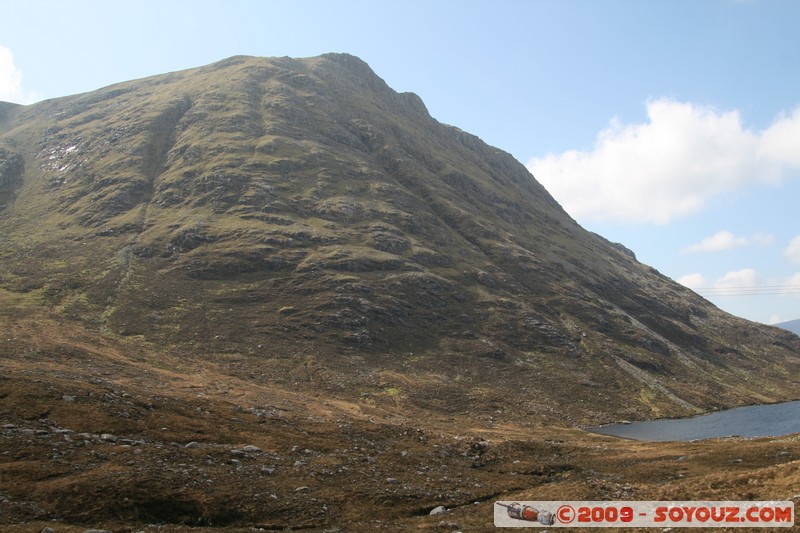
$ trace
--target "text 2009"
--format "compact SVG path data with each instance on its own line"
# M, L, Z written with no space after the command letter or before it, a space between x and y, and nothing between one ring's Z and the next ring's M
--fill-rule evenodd
M587 523L618 522L627 523L632 521L634 516L634 511L632 507L624 506L619 508L611 506L596 506L594 507L580 507L577 509L576 516L578 522Z

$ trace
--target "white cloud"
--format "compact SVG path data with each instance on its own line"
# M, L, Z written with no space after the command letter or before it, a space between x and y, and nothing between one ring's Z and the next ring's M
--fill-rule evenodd
M678 278L677 282L685 286L694 290L699 290L710 295L734 295L739 293L741 289L749 291L755 290L762 284L762 280L756 271L751 268L746 268L741 270L728 272L724 276L711 283L702 273L696 273L688 274Z
M707 279L702 274L698 273L693 273L682 276L677 281L677 282L691 289L695 290L707 286Z
M710 237L704 239L698 243L686 247L683 252L687 253L704 252L713 252L727 250L747 245L748 241L746 237L736 237L733 233L723 230Z
M749 244L754 244L765 245L765 246L773 244L774 240L774 236L770 234L758 233L753 235L749 240Z
M792 114L779 117L769 128L762 133L759 148L759 154L763 159L784 162L795 167L800 167L800 152L798 148L798 138L800 138L800 106L794 110Z
M800 298L800 272L797 272L786 281L784 289L788 295Z
M12 53L8 48L0 46L0 101L6 101L25 104L30 103L36 100L36 96L31 93L25 93L22 88L22 75L15 65Z
M708 297L772 296L790 296L800 298L800 271L788 277L764 279L752 267L729 272L711 283L705 276L699 273L688 274L677 279L677 282Z
M713 286L716 289L753 288L759 286L761 283L760 277L754 269L750 268L746 268L741 270L728 272L721 278L716 281Z
M790 243L784 252L784 255L789 258L792 263L800 264L800 234L791 240Z
M573 150L530 160L527 167L572 216L580 220L615 220L664 224L674 219L701 211L712 198L754 183L779 184L789 169L800 168L800 151L796 149L800 131L800 107L789 115L781 116L766 130L754 132L743 127L738 111L720 112L711 108L664 99L647 102L648 122L640 124L621 124L616 118L597 137L595 147L590 151Z
M734 249L740 247L757 244L768 245L772 243L774 239L772 235L764 234L756 234L749 238L737 236L729 231L723 230L711 236L704 239L698 243L693 244L683 249L682 253L716 252Z

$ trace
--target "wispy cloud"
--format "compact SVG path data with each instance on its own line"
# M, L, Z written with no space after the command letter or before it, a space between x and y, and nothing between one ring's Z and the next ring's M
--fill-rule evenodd
M22 87L22 74L16 66L11 52L7 47L0 46L0 101L6 101L25 104L31 103L36 100L36 96L32 93L26 93Z
M752 294L758 291L764 286L764 282L755 269L749 268L729 272L711 283L702 273L693 273L680 277L677 281L681 284L706 296L737 296L747 294Z
M751 237L738 236L726 230L722 230L713 235L702 240L683 249L681 253L717 252L724 251L755 244L767 245L772 243L774 239L771 235L763 234L756 234Z
M761 296L767 295L800 297L800 271L788 277L765 279L753 268L745 268L740 270L731 271L711 282L707 277L700 273L687 274L677 279L677 282L708 297L716 297Z
M728 272L714 283L714 289L736 289L757 287L762 283L758 274L753 268L747 268L736 271Z
M768 319L767 324L773 325L787 321L776 314L774 314Z
M598 134L594 148L589 151L573 150L530 160L528 167L535 176L577 220L667 223L674 219L701 211L711 198L755 183L780 184L789 170L800 168L800 151L796 147L800 132L800 108L780 117L767 130L753 131L744 128L738 111L720 112L712 108L665 99L647 102L648 121L640 124L623 124L616 120Z
M691 289L696 290L707 286L707 281L706 277L699 273L694 273L686 275L679 278L677 282Z
M784 291L786 295L797 297L795 298L800 298L800 272L796 272L790 277L786 280L784 284Z
M800 234L791 240L790 243L784 252L784 255L789 258L791 262L796 264L800 264Z
M707 277L700 273L694 273L685 275L677 279L677 282L691 289L705 293L716 295L737 295L739 290L745 290L749 291L756 290L763 285L763 281L755 269L750 268L747 268L735 271L731 271L711 283Z

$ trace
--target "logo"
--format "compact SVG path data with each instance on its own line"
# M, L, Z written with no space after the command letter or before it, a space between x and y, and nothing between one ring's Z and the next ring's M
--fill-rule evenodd
M758 528L794 526L794 503L790 501L497 501L494 506L494 524L498 527L618 527L662 527L721 527L730 528L741 527Z

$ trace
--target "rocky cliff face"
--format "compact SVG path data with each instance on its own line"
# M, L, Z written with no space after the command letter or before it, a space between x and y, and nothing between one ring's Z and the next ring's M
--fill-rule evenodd
M24 106L0 106L0 292L10 316L40 316L199 360L230 359L230 373L262 383L286 384L347 396L361 394L400 397L418 407L456 413L486 413L508 408L520 416L562 416L587 421L683 414L714 407L789 398L796 395L800 339L790 333L736 319L637 260L631 252L579 227L517 160L472 135L433 120L417 95L394 92L357 57L332 54L304 60L234 57L206 67L119 84L90 93Z

